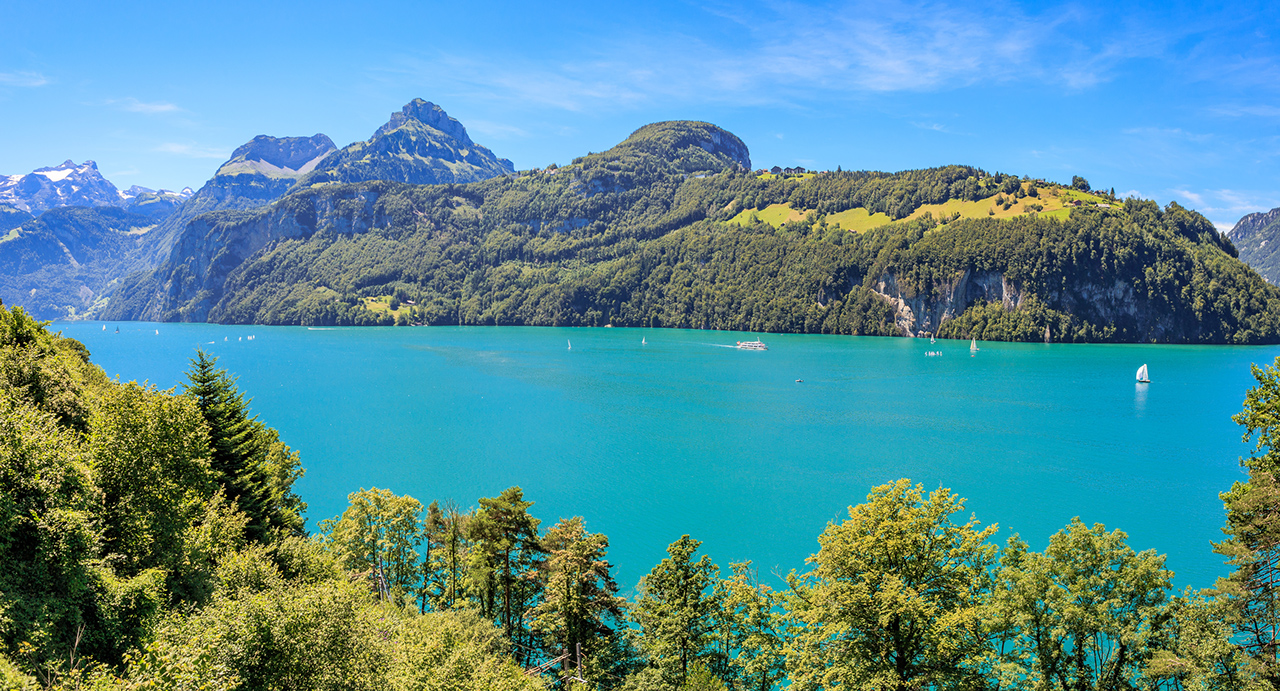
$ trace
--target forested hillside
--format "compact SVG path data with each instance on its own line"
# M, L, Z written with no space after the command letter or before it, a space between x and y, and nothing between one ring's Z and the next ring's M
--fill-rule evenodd
M646 126L609 151L583 156L571 164L463 185L411 186L381 182L301 188L259 212L203 216L188 226L167 262L151 274L132 277L109 307L110 318L285 324L416 324L613 325L1020 340L1041 340L1047 328L1054 340L1198 343L1267 343L1280 341L1280 293L1238 260L1233 246L1202 216L1181 207L1093 192L1082 178L1069 187L961 166L893 173L839 171L792 177L753 174L746 146L735 136L708 123L672 122Z
M347 510L308 533L293 484L303 473L300 456L250 410L250 399L212 357L196 352L181 392L109 380L80 343L51 333L20 309L0 309L0 564L0 689L99 689L583 689L657 691L998 688L1271 690L1278 684L1273 662L1280 612L1273 590L1277 551L1275 504L1280 370L1258 368L1238 421L1256 447L1245 463L1250 478L1226 491L1226 540L1214 546L1234 571L1212 591L1174 593L1163 556L1131 547L1124 532L1074 519L1035 553L1015 533L1003 547L993 542L996 528L965 512L964 500L942 488L929 492L905 479L877 487L841 521L828 524L804 570L781 578L759 574L749 562L717 566L690 535L674 536L666 554L625 598L609 561L609 539L580 516L540 523L534 499L515 486L470 507L418 500L383 488L352 489Z
M75 317L91 312L105 304L103 296L115 287L114 282L123 276L152 266L143 259L155 238L156 219L114 207L61 207L46 211L33 220L29 217L0 237L0 299L9 304L24 304L31 313L41 318Z

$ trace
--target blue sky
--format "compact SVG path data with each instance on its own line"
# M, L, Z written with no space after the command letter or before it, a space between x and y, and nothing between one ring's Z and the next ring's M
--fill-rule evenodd
M1187 3L837 2L833 3L671 2L629 7L607 3L341 3L49 3L3 0L0 11L0 174L21 173L63 161L92 159L120 187L199 187L238 146L256 135L329 135L340 146L366 137L414 96L434 101L466 125L473 138L523 168L567 162L581 153L606 149L646 122L670 119L706 119L734 132L749 145L754 165L895 170L956 163L1062 181L1081 174L1096 186L1197 208L1222 228L1246 214L1280 205L1280 8L1264 3L1234 3L1227 8Z

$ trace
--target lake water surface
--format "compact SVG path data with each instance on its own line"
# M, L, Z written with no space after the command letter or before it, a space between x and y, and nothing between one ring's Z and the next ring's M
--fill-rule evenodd
M427 502L452 499L465 508L512 485L520 485L545 527L562 517L583 515L590 530L608 534L620 585L629 591L677 537L688 532L721 564L750 559L765 573L802 569L827 521L839 520L875 486L901 477L957 491L980 521L999 523L1001 544L1015 530L1037 550L1074 516L1128 531L1132 547L1164 552L1180 586L1208 587L1226 570L1208 542L1221 539L1222 505L1216 494L1243 476L1237 460L1247 449L1231 419L1252 382L1249 364L1273 362L1280 347L983 344L972 358L966 341L765 334L768 352L747 352L725 347L755 335L700 331L507 327L327 328L154 324L75 322L52 327L84 342L108 374L168 388L179 383L197 346L215 353L253 399L252 409L301 455L307 472L297 489L309 505L309 527L344 510L348 492L377 485ZM1154 383L1135 385L1134 371L1147 362Z

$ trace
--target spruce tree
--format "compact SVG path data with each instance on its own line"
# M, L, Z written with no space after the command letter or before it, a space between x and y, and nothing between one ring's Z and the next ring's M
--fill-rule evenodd
M247 537L259 541L266 541L271 523L269 500L271 494L266 471L267 448L263 441L265 428L257 419L249 414L247 401L236 385L236 380L224 369L216 368L217 358L199 349L189 369L185 392L198 406L209 428L210 466L224 492L248 517Z

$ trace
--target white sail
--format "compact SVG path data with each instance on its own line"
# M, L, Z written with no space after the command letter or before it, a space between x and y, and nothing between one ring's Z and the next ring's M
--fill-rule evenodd
M1138 370L1136 375L1137 381L1141 382L1145 382L1149 381L1147 365L1143 364Z
M976 338L972 339L971 340L971 344L970 348L971 352L974 351L978 351L979 349L977 345L976 344Z

